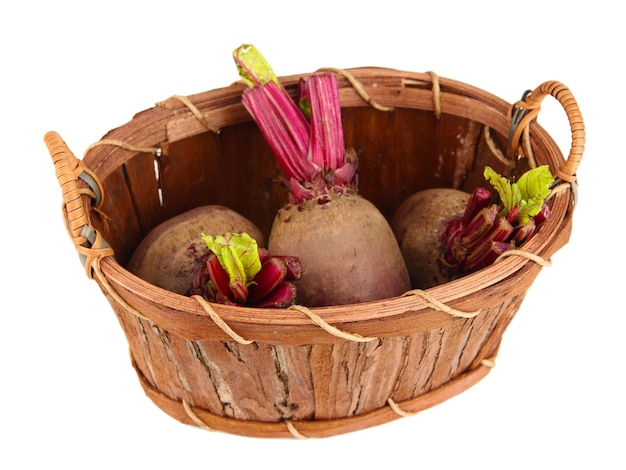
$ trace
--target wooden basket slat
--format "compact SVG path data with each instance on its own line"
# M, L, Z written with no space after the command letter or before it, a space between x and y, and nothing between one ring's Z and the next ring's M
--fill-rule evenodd
M262 343L242 346L232 342L184 340L148 322L118 311L121 323L125 326L136 366L150 386L161 390L178 401L185 401L216 414L234 418L277 422L283 419L317 419L326 420L366 413L385 406L387 398L391 396L404 400L421 395L439 387L466 370L492 334L499 336L498 324L505 308L512 316L517 305L512 302L495 308L478 319L460 319L450 328L433 330L410 336L386 338L369 343L346 342L299 346L272 346ZM484 352L487 358L494 353L493 346ZM163 368L162 363L170 364L170 368ZM275 397L275 401L267 401L269 397Z
M132 199L132 206L128 207L129 216L132 217L130 213L132 211L137 219L141 228L142 238L146 236L150 229L168 217L168 213L161 205L159 201L159 186L157 182L154 165L155 161L155 156L149 153L140 153L126 162L123 166L127 183Z
M134 249L140 242L144 235L140 219L135 208L133 193L129 187L125 168L121 166L111 173L106 181L108 188L102 207L98 210L92 210L90 215L91 223L95 228L105 234L107 242L112 246L117 260L121 263L125 263L133 253Z

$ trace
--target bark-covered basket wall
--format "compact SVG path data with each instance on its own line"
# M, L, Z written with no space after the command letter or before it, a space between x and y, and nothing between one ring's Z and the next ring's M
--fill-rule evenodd
M174 96L136 115L130 122L109 132L78 160L56 132L47 133L46 140L62 190L69 232L87 270L109 301L127 337L134 366L146 394L166 413L185 423L241 435L264 437L325 437L366 428L423 410L458 394L484 377L492 367L502 336L539 271L568 240L571 231L575 176L584 143L584 131L575 100L559 82L546 82L514 106L480 89L435 75L378 68L357 68L338 72L346 143L359 153L359 191L389 218L404 199L417 190L433 187L451 187L469 191L484 183L482 171L486 164L505 175L518 175L533 165L548 164L561 181L550 199L552 218L518 252L464 278L423 291L413 291L396 298L353 305L314 308L258 309L205 303L158 288L131 274L125 267L135 248L150 230L171 217L203 204L221 204L240 212L268 234L274 215L287 198L273 154L241 103L242 83L186 97ZM544 96L555 96L565 107L572 129L572 150L566 161L551 138L534 120ZM281 82L295 95L299 76L281 77Z

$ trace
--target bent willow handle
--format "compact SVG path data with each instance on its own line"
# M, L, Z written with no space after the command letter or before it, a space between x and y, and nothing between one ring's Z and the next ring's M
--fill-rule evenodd
M52 131L45 134L44 140L54 163L56 176L62 191L64 213L66 226L83 264L89 267L91 259L97 256L103 256L112 255L112 251L98 233L91 227L89 218L84 203L84 197L88 196L92 198L96 207L102 203L102 187L96 174L86 167L83 162L74 155L57 132Z
M568 118L572 134L572 140L570 152L565 162L558 171L557 175L565 181L572 183L576 181L576 172L581 161L585 144L585 131L584 122L578 105L571 91L564 85L557 81L548 81L541 84L534 90L527 94L519 101L513 104L509 112L511 121L513 125L511 139L512 146L516 151L519 146L522 134L528 126L538 115L543 99L549 95L555 98L563 107ZM516 115L521 117L515 124Z

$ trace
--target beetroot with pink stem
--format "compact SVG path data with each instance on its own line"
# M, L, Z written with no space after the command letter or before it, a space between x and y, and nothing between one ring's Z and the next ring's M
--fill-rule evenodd
M484 176L492 185L495 190L495 196L490 190L480 187L474 190L468 201L464 214L448 221L440 239L443 249L442 264L457 277L476 271L491 264L504 252L522 245L550 216L550 208L544 201L550 193L554 178L546 164L532 169L524 173L517 182L511 182L487 166L484 171Z
M192 285L187 295L199 295L209 301L231 305L282 308L287 307L294 303L296 296L296 289L292 281L298 280L302 273L302 265L296 256L272 256L267 249L260 248L255 240L245 232L240 234L229 232L225 234L213 236L202 234L202 237L210 251L196 262L192 270Z
M269 252L286 253L298 257L303 267L302 277L297 283L298 303L308 306L323 306L356 303L393 297L410 289L408 271L394 235L386 219L373 204L356 193L357 158L354 149L345 149L337 80L333 73L314 73L300 82L300 105L296 104L281 84L261 54L251 45L242 45L232 53L241 77L248 86L243 93L242 100L273 151L284 174L284 181L290 196L289 202L276 214L268 242Z
M492 184L495 192L483 187L476 188L471 194L454 188L433 188L423 189L413 194L401 203L392 219L391 224L408 268L413 289L427 289L454 280L483 268L494 262L501 254L513 248L519 248L550 216L550 210L545 201L550 192L554 179L546 165L526 171L516 182L511 182L487 166L484 171L485 178Z

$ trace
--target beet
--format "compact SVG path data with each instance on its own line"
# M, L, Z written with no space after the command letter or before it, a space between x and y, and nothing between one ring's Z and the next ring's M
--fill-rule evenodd
M449 220L463 214L470 194L463 191L450 188L431 188L414 193L399 206L391 220L391 225L399 244L410 275L412 287L418 289L426 289L453 280L456 274L442 265L440 261L445 251L440 239Z
M292 253L299 257L303 267L302 279L296 283L298 303L310 306L324 306L363 302L401 295L410 288L407 269L392 231L387 221L373 204L359 195L341 193L324 197L323 204L316 199L306 200L300 204L288 204L277 213L267 246L271 252Z
M242 45L232 53L241 77L248 86L243 93L242 102L254 119L274 153L283 172L284 183L289 193L289 203L278 212L272 227L268 243L269 251L299 257L303 268L302 277L296 283L298 303L307 306L321 306L347 304L387 298L402 294L410 288L409 274L389 224L375 206L357 194L356 183L358 165L356 151L345 148L337 79L332 72L317 72L300 81L298 105L283 87L261 54L252 45Z
M413 288L424 289L457 279L486 267L496 261L504 252L522 245L550 216L550 209L545 201L555 180L547 164L526 171L515 183L498 174L488 166L484 168L484 176L492 185L496 192L479 186L469 193L450 188L435 188L420 191L407 198L396 211L391 223L409 270Z
M231 209L217 205L207 205L192 209L167 220L150 231L135 250L127 267L129 271L148 282L181 295L186 295L191 285L192 271L196 262L209 251L202 237L202 233L213 234L220 234L228 232L246 232L256 240L260 245L264 244L263 234L251 221Z

